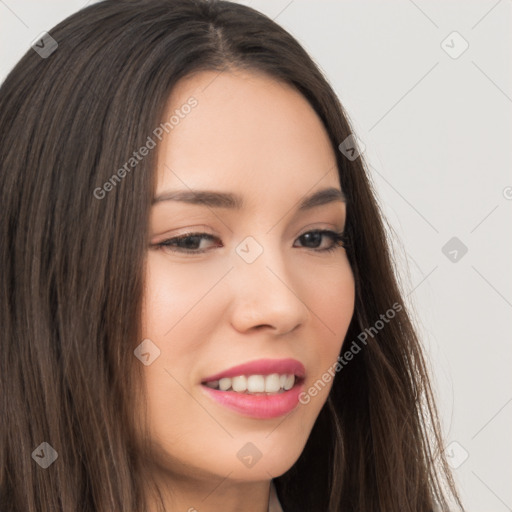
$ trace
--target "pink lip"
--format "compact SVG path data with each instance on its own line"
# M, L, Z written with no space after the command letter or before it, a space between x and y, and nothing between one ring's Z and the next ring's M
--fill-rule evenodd
M201 387L210 397L222 405L243 415L259 419L265 419L278 417L288 413L294 409L299 403L299 397L304 387L303 381L299 381L289 390L278 394L270 395L263 394L259 395L253 395L229 391L222 391L213 389L203 385Z
M202 390L218 403L243 415L259 419L265 419L279 417L292 411L299 404L299 397L304 387L305 369L303 364L294 359L261 359L237 366L203 379L202 383L218 380L224 377L234 377L242 375L268 375L273 373L284 374L294 374L297 378L295 384L290 390L275 394L262 394L256 395L240 393L232 391L221 391L202 385Z
M244 375L267 375L275 373L282 374L293 374L301 379L305 378L305 368L303 364L297 360L289 358L287 359L260 359L233 367L221 372L202 379L202 383L220 379L226 377L234 377Z

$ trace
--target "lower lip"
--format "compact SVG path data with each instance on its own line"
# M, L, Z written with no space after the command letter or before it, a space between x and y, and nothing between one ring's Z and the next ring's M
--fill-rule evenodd
M259 419L275 418L286 414L292 411L299 403L299 396L303 388L303 383L299 382L294 385L291 389L278 394L264 395L254 395L229 391L222 391L213 389L203 385L201 386L209 396L222 405L243 415Z

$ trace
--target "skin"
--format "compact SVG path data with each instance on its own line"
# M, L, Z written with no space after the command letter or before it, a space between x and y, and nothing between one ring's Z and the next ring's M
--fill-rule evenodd
M142 319L144 339L149 339L160 349L160 355L144 369L147 411L154 454L154 479L160 483L168 511L267 511L271 478L284 474L300 456L316 419L327 398L332 381L306 405L299 404L289 415L271 419L254 419L225 408L205 394L200 383L203 378L236 365L261 358L296 358L306 366L305 390L315 383L337 359L354 310L354 278L343 246L327 253L316 251L336 244L325 234L318 242L301 236L312 229L344 230L347 204L337 201L298 213L297 202L313 192L330 186L340 189L335 156L323 124L305 98L289 86L258 72L234 70L223 73L201 72L180 80L169 98L165 120L193 95L199 103L158 145L156 196L172 190L206 189L240 194L246 204L240 211L172 201L156 202L152 208ZM213 241L204 239L192 246L207 250L201 254L181 253L153 245L188 232L204 232L218 237ZM249 235L263 248L263 253L250 265L234 249ZM249 441L263 454L257 463L248 469L238 458L236 453Z

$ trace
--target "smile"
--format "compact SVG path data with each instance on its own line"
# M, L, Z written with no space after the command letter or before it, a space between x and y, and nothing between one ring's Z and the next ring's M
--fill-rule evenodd
M275 418L291 412L299 403L299 396L303 386L305 375L305 370L303 364L293 359L273 360L265 359L243 364L204 379L201 383L201 387L207 395L217 403L231 410L243 415L259 419Z
M275 373L266 376L262 375L251 375L247 376L243 375L231 378L227 377L212 381L207 382L205 385L213 389L224 391L232 391L240 393L252 394L263 393L267 394L272 393L279 393L290 390L295 385L295 375L291 374L279 374Z

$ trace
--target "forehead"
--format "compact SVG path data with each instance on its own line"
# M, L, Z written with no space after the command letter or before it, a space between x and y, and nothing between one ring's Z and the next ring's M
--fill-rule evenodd
M228 187L242 195L252 194L267 195L288 193L300 196L314 187L339 186L335 155L324 126L317 114L304 97L292 87L259 72L237 70L228 72L204 71L181 80L172 91L163 117L164 123L173 117L172 126L158 145L157 194L170 189L199 188L219 189ZM194 105L191 109L185 105Z

